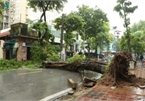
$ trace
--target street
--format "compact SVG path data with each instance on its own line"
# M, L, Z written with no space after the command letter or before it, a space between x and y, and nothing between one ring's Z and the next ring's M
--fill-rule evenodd
M64 90L68 88L69 88L67 81L70 78L79 83L81 81L81 77L80 74L63 70L53 69L40 69L34 70L30 69L17 69L19 70L4 71L0 72L0 101L21 101L38 101L46 97Z

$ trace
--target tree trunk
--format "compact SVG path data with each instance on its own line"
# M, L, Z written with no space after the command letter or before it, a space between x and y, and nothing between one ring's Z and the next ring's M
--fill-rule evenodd
M48 8L49 4L50 6L51 1L47 2L47 4L45 8L42 2L43 1L40 1L40 3L42 7L43 12L40 18L40 21L44 21L42 19L44 15L44 20L46 23L46 12ZM47 33L44 33L43 37L42 34L39 30L39 38L42 36L41 40L40 38L40 45L43 45L42 42L46 34Z
M44 15L44 20L46 23L46 9L47 11L49 4L50 6L51 1L47 2L46 8L45 6L44 8L42 2L41 4L43 11L42 16L41 14L40 21L41 19L41 22Z
M127 35L128 45L128 51L131 52L130 39L130 35L127 31Z

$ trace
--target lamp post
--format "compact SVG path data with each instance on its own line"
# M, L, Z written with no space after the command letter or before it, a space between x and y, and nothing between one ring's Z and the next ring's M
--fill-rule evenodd
M86 30L88 30L93 27L89 27L86 29L84 29L84 41L85 39L85 34Z
M89 27L85 29L84 30L84 48L85 50L85 45L86 35L85 34L86 30L88 30L93 27Z
M64 14L62 14L62 18L61 27L61 32L60 45L61 50L60 55L61 59L65 60L63 54L64 56L63 51L63 40L64 28Z

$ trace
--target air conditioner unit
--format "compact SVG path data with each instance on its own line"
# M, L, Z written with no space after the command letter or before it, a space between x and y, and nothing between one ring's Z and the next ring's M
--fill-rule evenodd
M26 46L26 43L22 43L22 46Z

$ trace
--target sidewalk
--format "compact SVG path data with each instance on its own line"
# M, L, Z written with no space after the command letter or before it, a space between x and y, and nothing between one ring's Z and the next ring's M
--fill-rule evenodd
M145 89L141 89L138 87L134 87L132 86L128 87L126 86L122 88L117 88L113 89L110 87L101 85L97 85L93 87L91 91L84 95L78 98L76 101L145 101ZM140 77L145 78L145 68L139 68L135 70L131 70L132 75L133 74L136 74L137 77Z

